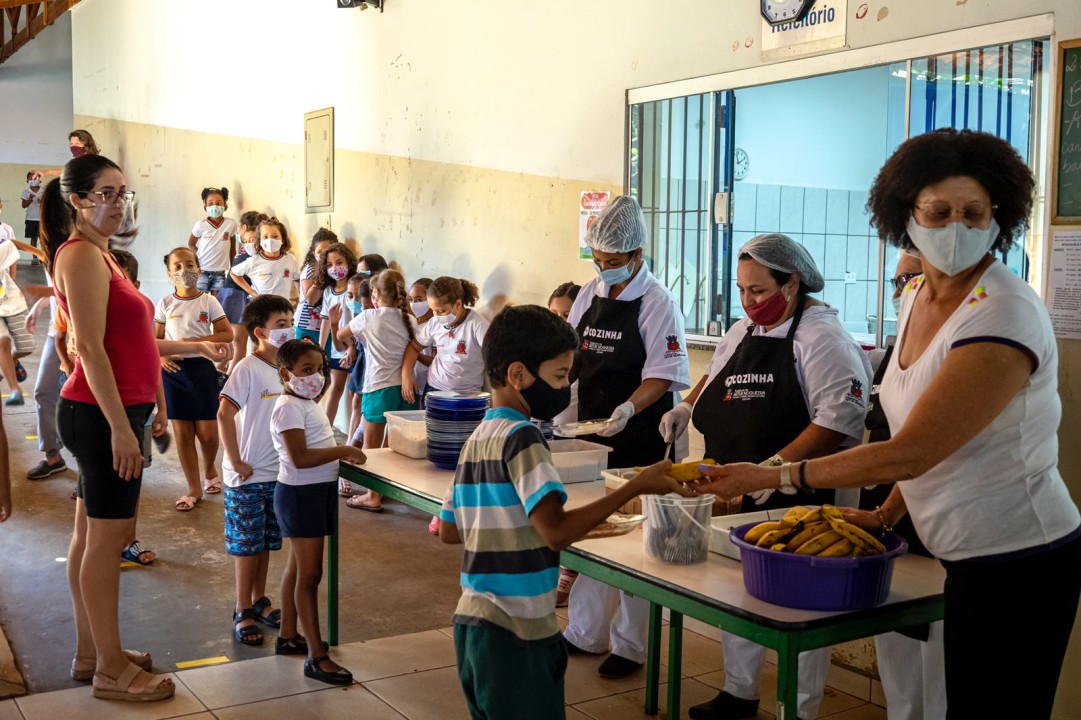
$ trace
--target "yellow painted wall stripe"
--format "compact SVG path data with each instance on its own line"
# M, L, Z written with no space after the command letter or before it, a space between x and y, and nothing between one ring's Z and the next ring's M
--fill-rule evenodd
M177 669L187 669L225 663L229 663L229 658L224 656L219 656L217 657L213 657L189 661L180 662L176 663Z

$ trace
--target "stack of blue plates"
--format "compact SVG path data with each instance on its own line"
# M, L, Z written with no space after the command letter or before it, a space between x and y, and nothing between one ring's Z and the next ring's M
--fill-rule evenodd
M425 403L428 459L441 469L456 469L462 447L482 420L490 404L490 393L481 392L433 391L425 395Z

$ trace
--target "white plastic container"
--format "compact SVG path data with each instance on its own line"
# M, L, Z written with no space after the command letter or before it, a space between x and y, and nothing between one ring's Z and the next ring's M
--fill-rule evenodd
M410 411L390 411L385 413L387 424L388 444L391 449L407 457L424 460L427 456L427 431L425 419L425 410L412 410Z
M577 439L548 440L553 457L553 461L563 483L568 484L593 481L600 478L602 473L607 468L608 454L613 450L605 445Z
M642 495L646 518L644 526L644 548L647 555L666 563L680 565L690 565L705 562L708 555L711 530L711 511L715 497L711 494L685 498L673 493L668 495Z

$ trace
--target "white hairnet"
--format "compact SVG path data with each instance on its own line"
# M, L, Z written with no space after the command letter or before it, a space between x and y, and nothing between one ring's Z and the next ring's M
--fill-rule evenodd
M824 279L807 249L784 234L770 233L756 236L745 244L739 251L739 255L748 254L756 261L771 269L786 273L794 273L798 275L804 288L811 293L820 292L824 287Z
M610 253L627 253L632 252L644 246L646 242L646 226L643 212L638 202L629 196L618 196L600 214L589 228L585 240L587 246L593 249Z

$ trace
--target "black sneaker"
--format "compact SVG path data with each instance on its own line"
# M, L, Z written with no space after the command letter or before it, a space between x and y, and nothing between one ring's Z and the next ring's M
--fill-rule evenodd
M67 470L66 464L62 456L56 464L49 464L45 458L27 472L27 478L30 480L42 480L47 478L54 474Z
M642 664L612 653L599 665L598 672L602 677L610 679L620 679L630 675L640 668Z
M759 705L759 700L751 700L738 698L722 690L713 700L691 707L688 711L688 716L694 720L739 720L756 717Z

